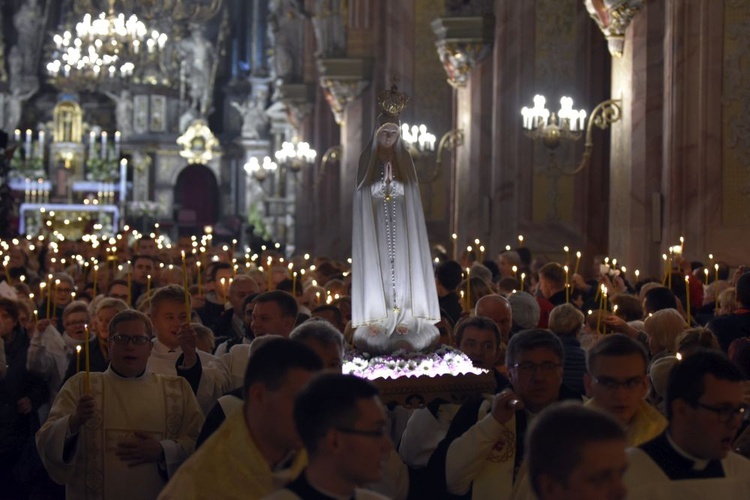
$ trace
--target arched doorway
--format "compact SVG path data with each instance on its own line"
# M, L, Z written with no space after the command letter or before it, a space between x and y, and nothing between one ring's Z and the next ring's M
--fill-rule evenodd
M180 234L194 234L195 228L215 224L218 219L219 211L219 197L218 184L214 173L207 167L203 165L189 165L181 171L177 178L174 188L174 218Z

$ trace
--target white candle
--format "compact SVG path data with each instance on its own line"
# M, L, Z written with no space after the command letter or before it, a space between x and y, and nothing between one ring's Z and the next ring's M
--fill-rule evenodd
M21 137L21 133L20 129L15 129L14 134L14 139L16 143L20 142Z
M96 136L95 131L92 130L89 135L89 157L93 157L95 154L95 148Z
M115 159L119 158L120 154L120 149L121 133L120 131L116 131L114 135L114 155Z
M32 131L29 129L26 130L25 143L25 151L27 159L31 158L32 148Z
M45 141L45 134L44 130L40 130L38 135L39 147L40 151L42 152L41 155L43 158L43 153Z
M119 193L120 201L124 201L126 199L127 183L126 185L127 179L127 159L122 159L120 162L120 191Z
M107 156L107 133L108 132L104 131L101 134L101 158L102 160L106 160Z

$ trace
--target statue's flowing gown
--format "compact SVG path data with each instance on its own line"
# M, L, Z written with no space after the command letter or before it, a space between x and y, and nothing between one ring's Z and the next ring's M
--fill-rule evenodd
M420 194L411 158L398 142L393 161L381 162L371 148L371 155L363 155L354 200L352 287L352 324L355 329L354 342L359 349L375 354L389 353L400 348L422 350L434 343L439 335L434 323L440 320L439 308Z

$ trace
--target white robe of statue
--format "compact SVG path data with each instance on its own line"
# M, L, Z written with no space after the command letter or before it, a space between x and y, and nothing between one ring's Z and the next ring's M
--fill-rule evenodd
M354 342L358 349L374 354L386 354L402 348L412 350L424 350L435 343L439 334L434 324L441 320L419 188L412 159L400 140L399 127L396 123L386 122L376 130L375 136L360 158L353 208L352 277L352 324L355 329Z

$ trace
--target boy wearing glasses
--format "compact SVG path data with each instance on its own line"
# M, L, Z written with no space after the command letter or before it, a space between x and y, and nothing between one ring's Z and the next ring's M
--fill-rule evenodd
M592 398L585 404L604 410L618 420L625 430L629 446L638 446L654 438L663 432L667 425L666 419L652 406L646 402L645 397L649 389L648 378L646 373L647 361L647 354L642 344L623 334L611 334L601 339L588 351L587 365L588 373L583 376L587 395Z
M542 410L561 399L581 399L562 384L564 352L560 339L548 330L535 329L522 331L511 337L506 354L506 363L512 388L482 400L471 400L464 404L454 418L446 436L430 459L428 466L436 478L444 478L444 485L449 493L467 498L482 499L488 498L511 499L514 485L520 477L519 471L524 457L524 439L529 422Z
M119 312L111 321L108 342L111 364L104 373L78 373L65 383L55 400L48 419L37 434L37 447L46 469L53 480L66 486L66 498L88 498L131 499L134 491L142 498L155 498L171 475L192 451L203 421L203 417L189 384L181 377L145 372L152 346L152 327L149 318L136 310Z
M640 499L661 498L750 498L750 461L732 451L733 443L746 412L742 372L722 353L706 351L696 353L676 365L671 372L668 385L666 403L669 425L667 430L656 438L636 448L629 450L630 466L625 479L631 497Z

